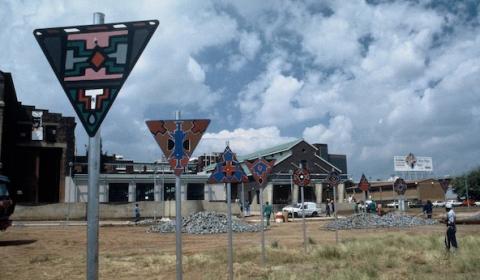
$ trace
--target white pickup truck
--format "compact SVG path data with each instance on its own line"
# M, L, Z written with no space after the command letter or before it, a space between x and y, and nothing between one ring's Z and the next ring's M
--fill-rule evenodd
M283 208L282 209L283 212L288 212L288 216L292 218L292 214L296 217L300 217L304 214L302 214L303 209L305 209L305 216L309 216L313 217L317 216L320 212L320 210L314 202L304 202L304 206L303 208L301 203L298 203L293 205L289 205Z

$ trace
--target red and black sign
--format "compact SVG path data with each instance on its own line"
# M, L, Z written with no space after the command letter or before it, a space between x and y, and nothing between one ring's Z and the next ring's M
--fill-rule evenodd
M296 185L301 186L307 186L310 182L310 174L308 170L304 168L299 168L297 169L296 169L293 175L293 180Z
M365 192L369 192L368 191L370 187L370 184L367 179L365 175L363 173L362 176L358 185L358 188L363 191Z

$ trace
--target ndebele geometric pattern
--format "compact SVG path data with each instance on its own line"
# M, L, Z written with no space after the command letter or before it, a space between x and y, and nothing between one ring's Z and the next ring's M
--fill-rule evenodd
M264 185L267 181L267 177L271 172L274 164L274 160L270 161L268 161L262 158L259 158L252 163L246 160L246 164L259 186L264 186Z
M171 167L176 175L179 176L188 165L189 159L200 140L203 134L206 130L210 122L208 119L200 119L198 120L156 120L146 121L147 126L169 162Z
M358 188L363 191L366 192L369 190L370 184L367 179L365 175L363 173L362 176L358 185Z
M397 193L399 195L404 195L407 189L407 183L401 178L397 178L394 183L394 189Z
M157 20L144 21L107 24L38 29L34 30L34 35L43 51L89 136L93 138L124 83L154 32L159 24Z
M299 168L295 170L293 174L293 180L296 185L301 186L307 186L310 182L310 175L309 171L305 168Z
M327 175L326 179L330 186L335 187L339 184L341 180L340 175L337 171L333 170Z
M222 160L216 164L215 170L212 173L208 180L208 183L235 183L248 182L248 178L241 166L237 160L235 155L228 146L227 146L222 156Z

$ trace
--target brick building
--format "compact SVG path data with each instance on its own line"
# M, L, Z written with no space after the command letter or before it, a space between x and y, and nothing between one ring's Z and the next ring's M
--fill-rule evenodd
M69 162L74 161L75 143L74 129L76 125L74 117L65 117L57 113L52 113L47 110L21 104L17 99L13 81L11 74L0 71L0 148L2 173L10 178L12 182L13 193L17 202L30 203L53 203L63 201L65 196L65 183L69 168Z

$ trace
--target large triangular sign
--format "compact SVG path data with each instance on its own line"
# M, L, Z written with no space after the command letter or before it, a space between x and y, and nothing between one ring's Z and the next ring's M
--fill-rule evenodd
M179 176L188 165L189 159L200 140L203 134L206 130L210 122L208 119L199 119L197 120L156 120L146 121L147 126L169 162L171 167L176 175Z
M124 83L159 24L157 20L143 21L106 24L37 29L33 33L43 51L89 136L93 138Z

